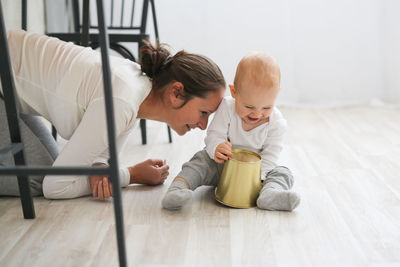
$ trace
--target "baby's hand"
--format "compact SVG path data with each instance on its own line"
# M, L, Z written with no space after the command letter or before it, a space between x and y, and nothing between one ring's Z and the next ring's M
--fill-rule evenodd
M216 148L214 157L216 162L219 163L223 163L231 157L233 156L232 151L232 144L228 142L224 142L224 143L219 144Z

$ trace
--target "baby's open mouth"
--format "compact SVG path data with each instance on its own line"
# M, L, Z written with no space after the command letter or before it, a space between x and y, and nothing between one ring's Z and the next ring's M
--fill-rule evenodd
M255 122L259 120L259 118L255 118L247 117L250 122Z

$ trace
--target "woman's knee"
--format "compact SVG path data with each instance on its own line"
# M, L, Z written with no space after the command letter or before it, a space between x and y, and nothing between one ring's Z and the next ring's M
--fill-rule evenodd
M49 129L45 125L40 117L38 116L24 114L20 113L20 118L29 129L31 133L23 133L25 138L30 138L29 134L34 136L40 143L44 149L46 154L50 155L52 162L56 159L58 155L58 147L56 142L51 134Z
M46 176L43 181L43 194L45 198L52 199L69 199L89 195L91 194L89 179L87 176Z
M63 186L61 186L54 178L56 177L50 177L45 177L42 184L42 188L44 197L50 199L58 199L62 195L61 193L66 191L63 184Z

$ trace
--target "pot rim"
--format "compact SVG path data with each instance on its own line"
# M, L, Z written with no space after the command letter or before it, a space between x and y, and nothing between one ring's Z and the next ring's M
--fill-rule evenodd
M253 155L259 158L257 159L259 160L252 162L246 162L238 160L233 158L229 158L229 160L231 160L240 164L244 164L242 163L249 164L257 164L261 162L261 156L257 153L249 150L243 149L234 149L233 148L232 153L244 153L242 152Z

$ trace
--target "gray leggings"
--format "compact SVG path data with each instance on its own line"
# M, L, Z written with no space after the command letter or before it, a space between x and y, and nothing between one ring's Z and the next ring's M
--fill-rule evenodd
M45 126L40 117L31 115L20 114L20 126L22 139L24 144L26 165L51 166L58 155L58 148L54 139L51 135L49 129ZM19 196L19 191L18 182L16 176L0 176L0 196ZM0 149L10 145L10 140L7 120L4 101L0 97ZM30 183L33 196L43 195L42 188L42 182L45 175L32 175L30 178ZM14 162L12 157L0 163L3 166L13 166Z
M221 176L224 165L223 163L217 163L212 159L210 158L205 150L201 150L194 155L191 160L183 164L181 172L176 176L183 178L187 181L189 185L191 190L195 190L198 186L205 185L217 186L220 176ZM278 183L282 189L288 190L292 187L293 183L293 176L289 169L285 167L281 166L277 166L266 174L264 184L269 183L273 184Z

